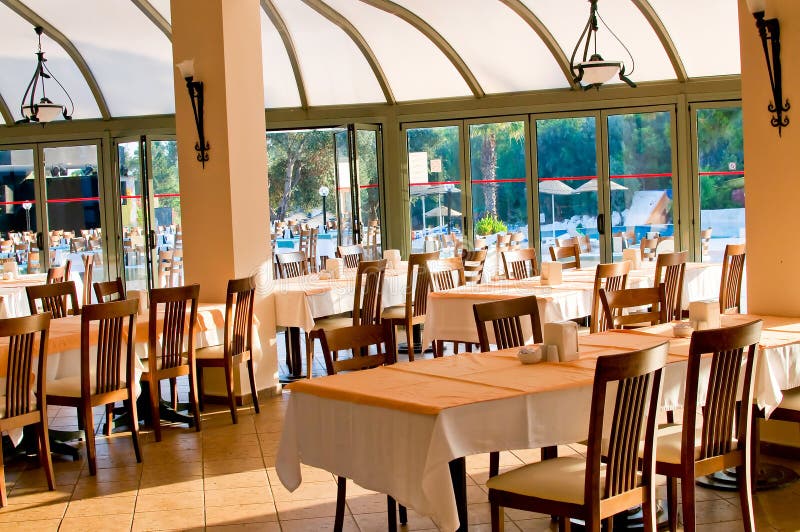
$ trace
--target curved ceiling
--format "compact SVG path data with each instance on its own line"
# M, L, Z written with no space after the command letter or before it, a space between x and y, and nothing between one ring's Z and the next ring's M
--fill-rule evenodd
M390 103L570 88L569 58L588 17L587 0L261 0L261 19L265 108L283 108L372 103ZM75 119L174 114L174 105L169 0L0 0L0 24L4 29L0 46L0 124L21 118L19 103L35 66L36 37L31 26L44 26L43 46L51 71L68 89L75 103ZM630 50L636 65L630 77L637 82L677 80L740 74L737 0L600 0L599 15ZM598 49L604 57L626 59L626 52L601 24Z

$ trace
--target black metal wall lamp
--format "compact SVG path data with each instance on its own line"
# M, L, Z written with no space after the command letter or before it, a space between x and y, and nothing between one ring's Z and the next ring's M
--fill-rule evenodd
M790 108L788 99L784 100L782 92L782 73L780 55L780 26L777 18L765 18L766 0L747 0L748 6L756 21L756 25L761 39L768 70L773 100L768 104L768 111L772 114L771 121L772 126L778 128L779 136L781 135L781 129L789 125L789 118L784 113L788 112Z
M194 81L194 59L189 59L181 62L176 65L186 82L187 87L192 105L198 137L198 141L195 146L195 150L198 152L197 158L204 168L205 162L209 160L209 144L205 139L203 112L204 110L204 89L202 81Z

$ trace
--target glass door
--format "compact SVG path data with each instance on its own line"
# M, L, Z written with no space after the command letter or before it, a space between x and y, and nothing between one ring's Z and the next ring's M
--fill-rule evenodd
M17 147L6 149L0 149L0 221L0 262L17 262L19 273L42 273L43 269L40 236L37 232L41 224L42 211L39 207L41 203L38 198L36 152L33 147Z
M145 290L152 287L175 286L183 283L182 236L180 217L180 193L178 175L176 143L175 139L155 139L143 136L137 139L121 139L116 142L117 167L120 203L119 212L122 260L126 289Z
M334 136L336 191L336 197L338 217L337 221L338 239L338 244L342 246L356 244L354 223L352 178L355 172L354 163L350 151L349 133L347 129L335 131Z

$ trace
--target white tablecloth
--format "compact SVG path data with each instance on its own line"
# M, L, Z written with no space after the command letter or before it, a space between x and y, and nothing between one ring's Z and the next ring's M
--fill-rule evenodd
M429 296L422 343L427 346L434 340L451 340L479 343L473 316L472 305L496 300L533 295L539 297L539 312L542 323L562 321L580 318L591 314L595 267L563 271L563 285L555 286L542 286L538 280L514 281L501 281L479 285L467 285L442 293L431 293ZM713 299L718 297L722 265L705 263L687 263L684 279L683 308L687 309L690 301ZM653 283L655 271L655 262L647 262L639 269L631 271L628 278L628 288L650 287Z
M13 280L4 280L0 279L0 296L2 303L0 306L0 318L18 317L30 315L30 308L28 302L25 288L27 286L43 284L46 282L46 274L42 273L38 274L27 274L18 276L18 278ZM82 301L83 284L79 275L71 272L70 280L75 283L79 305Z
M300 277L275 281L274 297L276 321L278 326L291 327L298 327L308 330L312 329L317 318L339 314L352 311L355 291L355 269L344 270L341 280L319 280L319 274L312 274ZM382 293L382 305L386 307L405 304L407 266L404 262L402 267L396 270L386 269Z
M320 468L352 480L364 488L392 495L398 502L432 518L443 530L455 530L459 524L448 464L451 460L469 455L505 449L526 449L581 441L587 436L592 385L583 385L501 399L479 402L442 410L437 415L424 415L403 410L321 397L305 393L293 392L287 409L276 465L279 477L286 489L295 490L302 481L300 463ZM798 333L798 341L784 348L760 350L755 389L757 403L771 411L780 399L780 386L796 384L799 378L800 338ZM675 362L666 367L662 403L664 407L679 406L683 396L686 362Z

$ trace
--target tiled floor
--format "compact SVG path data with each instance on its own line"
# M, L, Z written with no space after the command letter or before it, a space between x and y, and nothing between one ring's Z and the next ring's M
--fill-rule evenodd
M30 532L41 530L234 530L296 531L332 529L336 484L332 474L311 468L303 468L304 483L291 494L278 481L274 466L282 420L291 393L262 401L262 412L256 416L251 408L241 408L239 425L232 425L229 413L221 407L205 413L202 433L181 426L165 427L163 441L156 444L149 430L142 433L143 464L135 462L129 432L98 438L98 475L90 477L85 460L75 462L55 456L54 460L58 490L50 492L36 461L14 460L6 465L5 475L9 492L9 505L0 510L0 529ZM776 491L756 494L756 518L759 530L800 530L800 482ZM741 530L737 494L698 489L697 498L699 530ZM386 530L386 498L352 484L348 486L346 530ZM489 530L489 512L484 483L488 475L488 455L467 458L470 529ZM510 510L506 512L507 530L556 530L548 517ZM501 467L508 469L540 458L536 449L502 453ZM75 412L69 408L50 408L53 427L76 427ZM408 530L434 529L429 519L410 512ZM562 447L559 454L583 452L582 446ZM800 460L787 463L800 472Z

